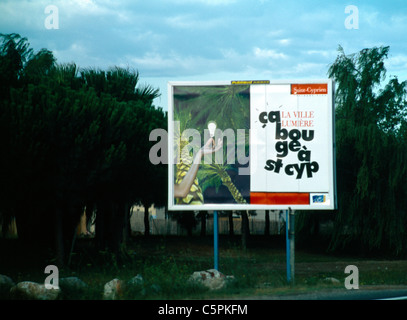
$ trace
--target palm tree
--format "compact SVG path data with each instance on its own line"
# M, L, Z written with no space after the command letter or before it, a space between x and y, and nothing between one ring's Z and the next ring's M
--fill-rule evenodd
M189 87L176 87L174 92L175 94L175 115L181 117L188 116L180 121L183 128L193 127L202 133L207 125L208 120L213 120L217 122L219 128L245 129L249 127L249 105L248 92L249 86L215 86ZM202 183L201 187L204 190L209 187L215 187L217 192L222 184L226 186L237 203L247 203L243 196L233 182L227 171L234 169L234 165L213 163L211 164L202 164L198 174L198 178ZM247 133L245 137L237 139L237 145L246 148L248 144ZM187 168L176 168L183 169L183 175ZM227 155L224 159L228 159Z
M193 158L188 148L185 147L188 145L189 141L181 138L180 143L181 152L180 154L180 158L176 165L176 170L175 183L180 184L190 169L193 163ZM199 184L198 178L196 176L193 182L188 193L185 197L181 198L177 198L177 204L203 204L204 199L203 198L202 190Z
M246 204L247 202L231 180L230 176L227 172L228 168L230 169L230 166L226 164L220 164L214 163L212 164L204 164L200 170L199 177L202 177L202 183L205 187L205 189L210 186L215 187L217 191L222 184L227 187L236 203L242 204Z
M249 118L250 109L248 103L248 86L223 86L205 87L202 91L200 96L196 100L195 112L193 114L194 124L204 126L202 129L206 127L207 120L214 120L224 128L232 128L236 129L245 127L245 120Z
M140 85L139 80L139 75L138 71L129 68L125 69L120 67L115 66L106 71L92 68L81 69L81 76L82 80L88 87L92 87L98 95L105 93L111 94L113 96L119 101L141 101L145 103L147 107L151 107L154 99L160 96L159 90L149 85Z
M179 159L177 159L176 163L175 180L175 184L180 184L191 168L193 161L193 156L189 148L186 147L191 144L188 139L181 134L189 127L191 119L191 114L187 111L183 111L175 114L175 120L179 122L180 126L174 130L174 146L176 150L176 154L180 153L179 154ZM186 196L182 198L177 198L176 201L177 204L203 204L203 196L201 188L199 184L198 177L195 177L192 185Z

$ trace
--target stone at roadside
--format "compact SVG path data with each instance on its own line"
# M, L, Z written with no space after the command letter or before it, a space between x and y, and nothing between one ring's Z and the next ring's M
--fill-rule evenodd
M130 287L135 287L142 286L144 284L144 280L142 276L139 274L136 275L136 276L127 281L127 286Z
M199 283L206 287L210 290L218 290L224 288L227 283L227 281L233 280L235 278L232 276L226 276L222 273L215 269L208 269L210 270L202 271L197 271L192 274L189 279L189 281Z
M103 299L106 300L117 300L123 297L124 292L125 282L119 279L116 278L106 283L104 287Z
M59 281L59 286L63 294L80 294L84 292L88 287L88 285L83 281L77 277L64 277L66 278L61 278Z
M52 288L49 289L44 286L46 285L28 281L23 281L14 286L10 290L10 295L12 299L23 300L56 300L60 293L60 289Z
M144 295L146 294L146 290L144 286L144 281L143 277L139 274L136 275L136 276L127 281L125 286L126 294L129 294L130 296L135 295L141 294Z
M5 275L0 275L0 296L2 297L9 294L10 290L15 284L13 280L9 277Z
M324 279L325 281L325 282L333 284L340 284L340 281L337 279L333 277L328 277Z

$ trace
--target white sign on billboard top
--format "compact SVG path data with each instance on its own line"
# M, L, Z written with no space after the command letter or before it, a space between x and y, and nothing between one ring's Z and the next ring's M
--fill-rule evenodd
M262 81L200 82L172 82L168 83L169 105L169 210L242 210L273 209L332 210L336 207L335 173L333 81L329 79L314 81L282 81L276 82Z

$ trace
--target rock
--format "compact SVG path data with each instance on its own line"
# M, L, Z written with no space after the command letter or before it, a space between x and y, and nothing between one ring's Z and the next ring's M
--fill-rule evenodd
M1 275L0 273L0 286L11 286L9 285L13 286L15 285L14 281L9 277L5 275Z
M19 283L11 288L10 291L11 298L15 299L28 300L56 300L60 293L60 289L51 288L47 289L44 284L41 284L29 281L25 281Z
M142 276L139 274L136 275L136 276L127 281L127 286L131 288L136 287L142 286L144 284L144 280Z
M10 290L15 284L13 280L9 277L4 275L0 275L0 299L4 296L9 294Z
M104 289L103 299L106 300L115 300L119 299L123 297L125 283L121 280L120 280L116 278L105 284Z
M78 294L82 293L88 288L87 284L77 277L68 277L64 278L59 279L59 286L62 292L65 293L74 294Z
M324 279L325 281L326 282L334 284L340 284L340 281L337 279L332 277L328 277Z
M13 280L9 277L5 275L1 275L0 273L0 285L8 285L12 284L14 286L15 284Z
M143 277L139 274L137 275L126 282L125 288L126 294L128 294L131 296L140 294L145 295L146 291L146 290L144 287L144 281Z
M217 290L221 289L226 285L227 281L228 280L232 280L235 278L232 276L226 276L222 273L215 269L208 269L210 270L202 271L198 271L193 273L190 277L189 281L196 282L201 284L211 290Z

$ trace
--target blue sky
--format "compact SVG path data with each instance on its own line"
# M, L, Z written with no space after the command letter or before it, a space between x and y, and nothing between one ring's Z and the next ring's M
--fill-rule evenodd
M1 0L0 5L0 33L17 33L27 38L35 51L45 48L53 51L59 63L75 62L81 68L94 67L105 69L114 66L130 67L139 70L142 84L146 83L160 89L162 97L156 100L156 105L167 109L167 81L245 80L254 79L268 80L315 79L326 78L329 66L336 58L339 44L349 54L374 46L390 46L390 54L386 62L387 74L397 76L401 80L407 80L407 4L406 0L334 1L313 0L309 1L237 0L122 0ZM49 29L44 22L51 13L45 9L52 4L58 9L58 29ZM345 7L354 5L358 11L358 29L347 29L344 21L356 12L345 13Z

